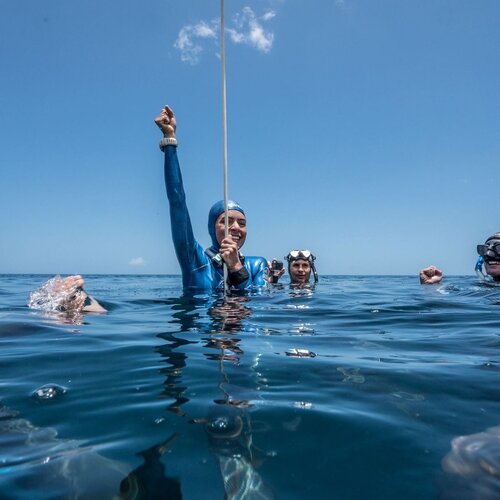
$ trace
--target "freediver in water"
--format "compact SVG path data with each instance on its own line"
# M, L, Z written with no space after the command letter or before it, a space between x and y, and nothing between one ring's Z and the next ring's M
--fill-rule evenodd
M241 290L253 285L262 286L266 284L267 261L262 257L245 257L239 252L247 237L247 222L244 210L239 204L233 201L228 201L228 237L225 236L225 208L223 200L215 203L209 212L208 229L213 245L205 250L195 239L187 207L177 152L177 143L176 134L177 122L173 111L169 106L165 106L154 120L164 135L160 142L160 148L164 154L164 162L165 180L170 209L172 237L178 261L181 268L184 289L213 290L222 288L224 279L223 264L228 266L228 284L233 288Z
M488 282L500 283L500 232L497 232L486 239L485 243L477 245L477 252L479 256L476 263L475 270L478 275L483 281ZM432 284L441 283L443 276L442 271L435 266L428 266L420 271L419 276L421 284Z
M315 265L316 257L308 250L291 250L285 257L285 259L288 263L288 273L290 277L290 285L294 288L302 288L311 287L310 280L312 274L314 278L314 284L316 284L319 280ZM280 278L285 272L284 268L278 264L280 262L273 258L269 266L270 270L269 275L269 279L270 283L277 283Z

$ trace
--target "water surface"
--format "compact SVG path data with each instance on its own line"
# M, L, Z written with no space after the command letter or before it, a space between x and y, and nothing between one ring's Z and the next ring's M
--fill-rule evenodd
M77 323L26 308L26 298L48 275L4 275L0 277L1 404L0 409L0 491L12 498L114 497L144 498L146 490L159 498L222 499L226 493L234 498L419 498L494 498L500 495L500 416L500 288L482 286L472 276L446 278L442 286L421 286L416 276L324 276L313 292L290 290L286 285L224 302L219 296L182 295L180 276L86 276L87 289L110 310L105 315L86 315ZM35 392L48 386L54 396L44 399Z

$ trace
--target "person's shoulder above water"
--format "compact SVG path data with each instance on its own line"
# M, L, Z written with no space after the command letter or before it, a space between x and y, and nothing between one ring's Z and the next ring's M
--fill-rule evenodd
M476 262L475 271L482 280L487 280L496 282L500 282L500 232L497 232L486 239L485 243L477 245L476 250L479 256ZM441 282L443 275L442 271L435 266L428 266L420 271L419 276L421 284L435 284Z

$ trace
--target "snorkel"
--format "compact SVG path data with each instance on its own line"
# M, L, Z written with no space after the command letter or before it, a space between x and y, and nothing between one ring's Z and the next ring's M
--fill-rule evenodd
M314 277L314 281L316 284L319 280L318 274L314 262L316 258L309 250L292 250L284 257L288 262L288 271L290 275L290 266L293 261L300 260L304 260L308 262Z
M491 277L486 274L483 269L484 259L481 255L477 260L476 262L475 269L476 274L480 280L485 281L490 281Z

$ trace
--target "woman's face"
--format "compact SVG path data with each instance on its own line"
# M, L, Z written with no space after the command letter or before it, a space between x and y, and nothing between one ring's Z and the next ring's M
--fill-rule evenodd
M245 215L237 210L228 210L228 233L237 244L239 249L242 247L246 239L247 231ZM221 213L217 219L215 225L215 231L217 240L220 245L225 236L225 214Z

